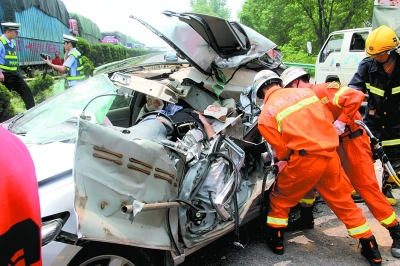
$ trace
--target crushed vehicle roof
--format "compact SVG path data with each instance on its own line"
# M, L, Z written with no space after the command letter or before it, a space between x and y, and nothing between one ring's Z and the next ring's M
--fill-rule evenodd
M157 16L153 16L145 21L136 16L129 16L145 26L162 39L176 51L179 57L184 58L203 74L212 75L212 64L221 69L232 68L236 68L252 61L256 64L264 67L267 63L270 68L277 68L281 62L282 56L275 43L252 29L235 21L231 21L221 18L202 14L190 13L177 13L170 11L165 11Z

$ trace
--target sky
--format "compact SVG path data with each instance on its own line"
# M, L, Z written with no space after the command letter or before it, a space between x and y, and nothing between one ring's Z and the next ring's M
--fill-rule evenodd
M148 18L165 10L177 12L185 12L190 10L189 0L106 0L62 0L70 13L76 13L84 16L90 19L99 26L100 31L118 31L134 38L150 47L155 46L167 46L166 43L145 27L134 19L130 19L128 15L134 15L145 21ZM231 9L231 20L237 20L236 14L241 8L242 0L227 0L228 5Z

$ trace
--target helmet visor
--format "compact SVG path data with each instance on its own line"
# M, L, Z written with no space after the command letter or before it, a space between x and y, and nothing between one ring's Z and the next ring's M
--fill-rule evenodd
M367 52L366 51L366 56L369 57L373 58L382 57L386 54L389 54L390 52L390 50L386 50L388 51L384 51L376 54L371 54Z

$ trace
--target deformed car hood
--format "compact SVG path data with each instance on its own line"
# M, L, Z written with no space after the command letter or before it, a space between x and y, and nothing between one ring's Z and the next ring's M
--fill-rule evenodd
M260 64L268 63L271 68L277 68L281 63L282 55L279 50L276 50L277 45L259 33L237 22L227 20L217 17L202 14L188 13L177 13L169 11L165 11L156 16L146 19L149 23L135 16L129 16L141 23L166 42L177 51L178 56L183 57L197 69L204 74L211 75L212 71L211 66L213 63L219 68L236 68L253 60L260 60Z
M75 144L71 143L54 142L43 145L38 145L34 144L26 145L29 151L35 166L37 181L41 184L46 180L50 178L55 178L64 174L72 171ZM22 141L24 141L23 137L20 137Z

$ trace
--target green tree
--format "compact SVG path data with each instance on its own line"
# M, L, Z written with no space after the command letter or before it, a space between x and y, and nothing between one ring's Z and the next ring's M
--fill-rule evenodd
M191 11L190 12L206 14L214 16L223 17L221 18L229 19L231 14L231 8L227 6L227 0L190 0Z
M103 54L102 47L101 49L102 44L95 44L97 45L92 45L91 53L90 54L89 59L93 62L95 67L102 65L103 63L104 56Z
M84 68L85 75L86 77L93 76L93 72L95 68L93 63L88 57L84 56L82 57L82 61Z
M51 88L51 87L54 83L54 79L49 75L38 75L31 81L28 84L31 89L33 96L35 97L41 92L47 91L47 90Z
M367 25L372 19L373 0L358 0L338 1L332 0L328 1L322 0L316 0L312 1L308 0L294 0L301 8L301 9L308 19L310 24L319 41L319 47L321 47L331 31L346 29L344 28L363 27Z
M324 0L296 0L292 1L280 0L246 0L243 5L241 10L238 15L240 22L254 29L270 39L279 45L289 44L293 47L299 49L304 50L306 41L311 41L315 49L319 51L330 32L347 28L363 27L369 26L372 19L373 0L350 0L346 1Z
M77 45L77 49L82 55L83 56L88 56L90 54L91 50L91 46L89 42L83 38L79 37L77 37L78 41Z
M103 44L99 45L99 46L102 51L103 56L102 60L102 64L108 63L112 62L112 55L110 50L110 46L105 44Z

